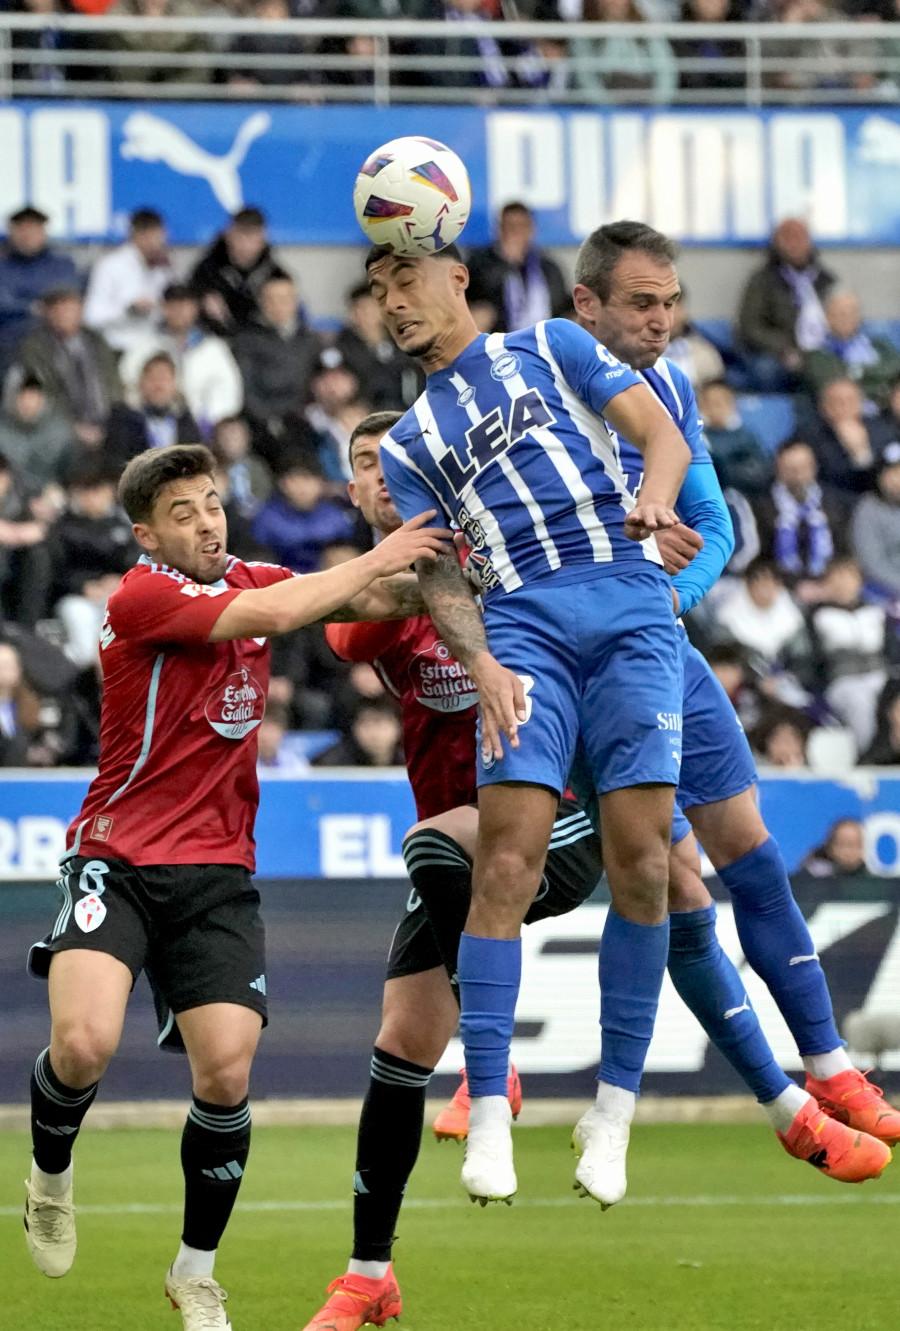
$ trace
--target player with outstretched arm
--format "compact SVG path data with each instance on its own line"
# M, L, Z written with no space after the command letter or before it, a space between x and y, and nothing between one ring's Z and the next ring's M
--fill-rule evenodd
M249 1072L266 1013L264 937L255 887L253 826L257 807L256 732L265 706L269 669L268 638L328 616L378 618L385 610L379 580L440 555L450 532L423 526L434 517L433 507L364 555L325 572L296 578L288 568L240 562L227 554L225 517L213 482L214 459L204 446L150 449L128 463L118 493L145 553L111 598L100 641L104 684L99 771L69 832L61 870L62 907L50 935L30 952L30 969L48 978L51 1044L36 1058L31 1081L33 1165L26 1187L25 1236L34 1260L45 1276L64 1276L76 1256L72 1177L72 1145L118 1043L130 990L145 968L157 995L162 1043L183 1042L191 1068L193 1097L182 1139L185 1203L182 1243L164 1284L188 1331L228 1328L224 1292L213 1277L215 1254L237 1196L250 1146Z

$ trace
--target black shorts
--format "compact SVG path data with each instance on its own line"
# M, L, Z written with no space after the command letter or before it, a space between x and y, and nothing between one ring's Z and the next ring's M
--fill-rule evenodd
M135 866L120 859L90 859L79 856L64 862L59 884L64 900L51 933L29 950L29 972L46 978L53 953L76 949L108 953L127 965L135 979L146 969L156 1004L160 1047L183 1048L173 1015L212 1002L232 1002L259 1012L266 1024L265 936L259 912L260 899L247 868L234 865L177 865Z
M552 834L541 885L525 917L525 924L571 912L592 895L603 873L601 844L587 817L575 802L564 797L560 802ZM471 878L454 901L441 900L439 909L428 910L415 888L411 889L404 914L394 934L388 960L387 979L420 973L444 965L453 979L455 974L458 945L468 912L471 894Z

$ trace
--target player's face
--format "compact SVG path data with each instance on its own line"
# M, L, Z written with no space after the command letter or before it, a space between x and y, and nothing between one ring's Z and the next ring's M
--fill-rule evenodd
M352 502L359 508L367 522L383 535L389 534L401 525L401 520L385 484L380 457L380 436L361 436L353 444L353 477L348 487Z
M647 253L627 250L613 270L608 301L601 301L598 295L582 284L577 284L572 295L579 322L623 362L638 370L650 368L666 350L672 331L675 308L680 297L680 286L674 267L667 263L660 263Z
M401 350L427 364L441 360L443 352L457 340L462 320L467 314L464 295L468 282L468 273L464 265L438 258L409 258L389 255L368 267L369 288L379 308L383 322L392 339Z
M155 502L151 519L148 523L135 523L134 531L139 543L159 562L164 563L202 584L214 583L224 576L226 564L226 521L218 493L210 476L201 476L170 482L163 488Z

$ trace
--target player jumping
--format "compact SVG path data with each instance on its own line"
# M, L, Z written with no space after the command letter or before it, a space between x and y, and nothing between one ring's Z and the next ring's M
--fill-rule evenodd
M130 989L146 968L162 1009L160 1043L181 1038L190 1063L194 1093L180 1147L186 1191L182 1243L164 1284L188 1331L228 1328L224 1292L213 1277L215 1254L239 1190L250 1147L249 1072L266 1013L264 939L255 887L253 827L258 800L255 733L265 706L269 667L268 638L337 612L369 618L383 613L377 580L446 550L439 531L422 527L435 511L408 523L371 552L333 569L298 579L287 568L244 563L226 554L226 523L212 478L215 460L202 445L151 449L128 463L118 493L145 553L110 600L100 642L104 685L99 771L69 832L60 881L64 903L50 935L31 950L30 968L48 979L52 1025L50 1045L36 1059L31 1081L33 1162L25 1209L25 1238L37 1266L46 1276L64 1276L76 1254L71 1148L120 1037Z

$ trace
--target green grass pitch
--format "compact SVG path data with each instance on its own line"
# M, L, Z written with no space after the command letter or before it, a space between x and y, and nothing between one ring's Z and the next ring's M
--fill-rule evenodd
M900 1322L897 1228L900 1216L900 1170L895 1164L881 1180L857 1188L833 1183L785 1155L764 1126L641 1126L632 1132L628 1199L608 1212L571 1193L573 1160L563 1128L523 1128L516 1133L519 1197L514 1207L472 1207L458 1186L460 1148L426 1139L400 1223L395 1265L406 1304L399 1331L736 1331L820 1331L824 1327L895 1331ZM24 1133L0 1133L0 1326L20 1331L174 1331L180 1324L162 1294L164 1272L178 1244L180 1186L177 1132L151 1131L85 1131L77 1149L76 1196L81 1206L78 1260L65 1280L49 1281L33 1268L21 1234L20 1201L29 1154ZM228 1308L236 1331L299 1331L321 1303L326 1284L345 1269L350 1233L349 1184L355 1135L347 1128L257 1129L241 1200L221 1249L216 1274L230 1293Z

